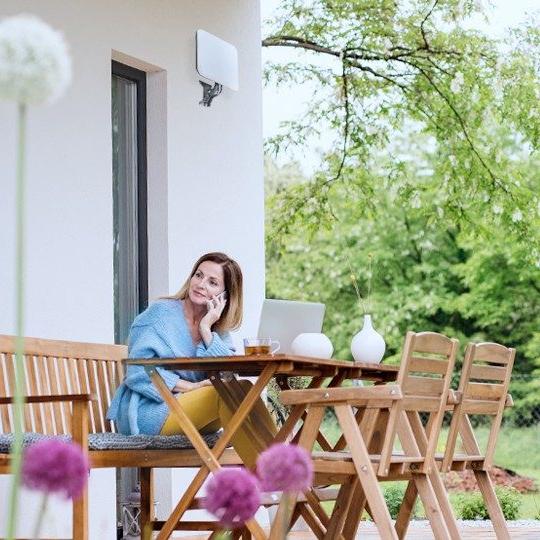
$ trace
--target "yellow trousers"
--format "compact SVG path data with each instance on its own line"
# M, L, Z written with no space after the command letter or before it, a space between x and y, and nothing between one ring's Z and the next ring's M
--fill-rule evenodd
M235 411L230 411L216 390L213 386L206 386L195 390L177 395L177 400L196 428L202 433L212 433L227 425ZM256 446L254 439L246 430L240 427L231 440L236 451L247 467L254 468L258 454L261 449ZM260 397L254 409L265 424L265 431L274 434L278 431L268 410ZM177 417L171 413L167 418L161 430L161 435L185 434ZM246 394L252 385L250 381L242 380L240 384Z

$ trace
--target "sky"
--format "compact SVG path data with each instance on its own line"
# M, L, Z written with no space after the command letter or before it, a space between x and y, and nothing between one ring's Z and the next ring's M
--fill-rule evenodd
M303 111L313 92L313 88L308 85L291 88L278 89L268 86L263 89L263 134L265 138L275 135L279 130L280 121L295 119ZM479 0L487 7L488 21L487 26L484 20L480 18L471 21L471 26L481 29L493 38L501 37L507 28L515 26L524 20L528 14L540 10L540 0ZM293 156L302 163L302 168L307 175L315 170L319 161L318 157L325 145L330 143L330 136L326 140L323 136L319 145L305 150L302 155L297 154ZM263 48L263 61L284 61L292 55L291 49L279 48ZM279 4L279 0L261 0L261 16L263 21L270 16ZM290 160L292 156L281 156L280 162Z

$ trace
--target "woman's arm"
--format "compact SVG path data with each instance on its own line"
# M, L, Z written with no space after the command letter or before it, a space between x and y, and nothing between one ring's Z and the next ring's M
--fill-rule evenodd
M221 337L217 332L211 332L211 339L208 345L203 341L197 346L196 353L196 357L208 357L227 356L231 356L235 354L236 350L232 342L232 338L228 332L224 333Z
M129 341L129 358L153 358L170 356L169 348L152 326L145 326L132 328ZM144 396L157 402L163 402L163 399L150 379L150 378L142 366L133 365L129 365L126 374L124 381L127 386L132 390ZM169 389L173 389L180 378L175 372L158 367L157 370Z
M212 386L212 383L207 379L197 382L193 382L181 379L179 379L173 389L173 392L186 393L197 389L206 386Z

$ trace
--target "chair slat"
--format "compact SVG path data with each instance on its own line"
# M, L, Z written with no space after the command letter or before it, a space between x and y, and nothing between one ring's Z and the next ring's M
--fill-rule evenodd
M105 416L106 414L115 391L118 385L116 381L115 372L115 364L118 363L113 361L109 361L105 363L106 373L107 371L106 379L108 387L109 399L106 405ZM107 428L108 431L114 432L116 431L114 422L106 420Z
M15 363L15 354L6 355L6 362L5 366L6 370L6 380L5 380L7 396L13 396L15 392L15 385L14 387L15 377L14 369Z
M403 391L405 395L410 395L412 394L424 396L440 396L445 388L445 383L444 379L413 376L409 376L405 378L403 386Z
M74 358L68 358L67 360L68 378L72 394L73 393L84 393L81 387L79 378L79 374L77 370L77 360Z
M11 355L7 353L2 355L0 352L0 396L8 396L7 377L7 370L6 365ZM7 433L11 432L11 425L9 413L9 406L0 406L0 433Z
M6 365L7 377L7 396L15 396L16 386L15 382L16 376L16 367L15 369L16 355L11 353L7 359ZM25 405L23 409L23 430L32 430L32 424L30 412L28 405ZM26 391L26 383L23 387L23 391ZM23 367L25 362L25 357L23 357ZM26 381L26 375L24 380Z
M57 358L48 355L45 360L50 387L50 393L55 394L61 393L59 385L57 370ZM55 434L62 434L66 432L62 419L62 403L53 403L52 406L54 412Z
M440 406L440 397L436 397L416 395L406 395L403 399L401 403L403 409L407 411L432 412L439 410Z
M71 394L70 386L68 382L69 377L67 369L67 359L63 357L58 359L57 363L59 392L62 394ZM62 413L62 423L66 434L71 432L70 420L72 415L72 404L68 402L61 403Z
M108 407L110 403L109 388L107 383L108 381L108 376L106 363L105 361L96 362L96 367L100 390L101 420L104 432L106 431L110 431L108 422L105 418Z
M91 409L93 410L95 426L96 432L102 432L105 428L101 411L101 405L100 400L101 400L99 383L97 379L96 366L96 362L92 360L86 360L86 372L88 376L89 384L91 393L95 395L98 399L94 400L91 405Z
M499 409L498 405L498 401L494 401L474 399L471 400L465 399L462 405L461 412L462 414L485 415L496 415Z
M509 364L513 349L504 346L496 343L481 343L476 345L476 348L474 356L474 361L483 361L500 364Z
M35 429L33 418L33 406L25 403L23 411L24 417L24 421L23 430L31 432L36 430ZM23 390L24 394L29 395L30 393L30 385L28 375L28 367L29 357L25 355L22 360L23 360L23 374L24 372Z
M27 360L27 380L29 384L29 394L35 396L40 394L38 384L38 379L36 367L36 360L34 356L30 355ZM34 420L34 430L41 433L45 430L45 425L43 419L41 404L37 403L32 405L32 408Z
M409 372L413 372L428 373L444 375L446 372L448 365L448 361L428 358L418 357L413 356L410 361L409 368Z
M470 382L466 386L463 395L465 399L495 400L499 400L506 395L506 386L502 384L480 383Z
M480 365L476 364L471 367L470 375L470 379L494 380L495 381L504 381L506 377L507 371L506 367L501 367L485 365Z
M413 351L423 353L427 353L438 354L446 356L451 354L453 346L453 340L441 334L430 332L423 332L414 334Z
M79 382L82 392L87 393L93 393L90 384L87 372L87 363L85 359L81 358L77 358L77 369ZM89 433L95 433L99 431L96 428L95 416L94 411L94 407L91 405L88 412L89 416Z
M42 355L36 355L35 358L38 376L36 380L40 395L49 395L53 393L51 389L48 374L46 358ZM54 412L53 403L44 403L42 406L42 411L45 425L44 428L44 433L50 435L55 433Z

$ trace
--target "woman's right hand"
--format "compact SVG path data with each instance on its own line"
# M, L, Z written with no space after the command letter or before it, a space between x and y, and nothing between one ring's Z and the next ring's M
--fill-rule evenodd
M173 389L173 392L178 393L185 393L201 388L205 386L212 386L211 380L207 379L202 381L196 382L187 381L180 378Z

